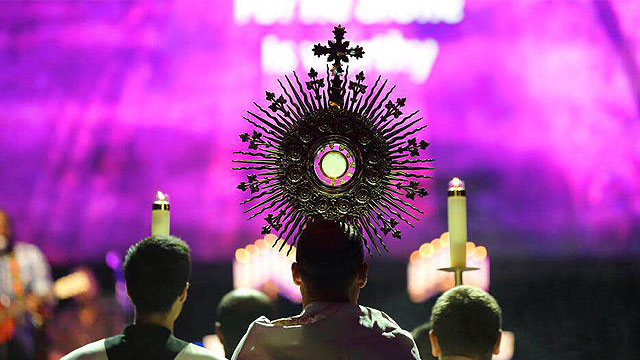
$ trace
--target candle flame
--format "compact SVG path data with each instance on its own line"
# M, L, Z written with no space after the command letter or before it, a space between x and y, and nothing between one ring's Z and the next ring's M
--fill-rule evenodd
M240 263L246 263L249 261L250 255L249 251L243 248L239 248L241 249L237 249L235 254L236 260Z
M449 183L449 190L464 190L465 188L465 182L460 179L456 177L454 177Z
M485 259L487 255L487 251L485 247L483 246L479 246L477 247L476 247L473 253L473 256L478 260L483 260Z
M421 245L419 249L420 256L424 258L425 258L429 257L433 255L435 251L434 247L430 244L428 243L424 243L426 244Z
M291 264L295 262L296 252L296 248L292 247L289 253L284 252L279 252L277 247L273 248L272 246L277 239L277 235L269 234L263 238L255 240L253 243L236 249L233 264L233 280L234 288L250 288L257 289L264 292L269 296L280 294L292 301L298 303L301 301L299 289L291 280L290 270Z
M268 234L264 236L264 240L269 247L272 247L277 239L277 236L273 234Z
M466 249L467 253L473 253L473 252L475 249L475 244L472 242L467 242L466 245Z
M449 247L450 243L450 241L449 232L444 232L440 238L441 244L442 242L443 247Z
M410 299L415 302L422 302L433 296L450 289L455 285L453 276L448 272L435 271L437 269L450 267L450 241L447 233L443 233L441 237L432 241L423 243L419 248L411 253L407 270L407 289ZM487 248L467 240L466 245L466 260L470 267L480 268L479 270L469 272L464 275L465 283L474 286L487 290L490 282L489 274L490 264Z
M415 263L420 259L420 254L418 250L415 251L414 250L410 256L410 262Z
M161 192L163 191L158 190L155 195L154 203L155 202L169 202L169 198L168 194Z

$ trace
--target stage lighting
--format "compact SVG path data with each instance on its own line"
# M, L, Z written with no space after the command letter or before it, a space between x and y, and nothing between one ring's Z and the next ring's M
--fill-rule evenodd
M414 302L422 302L447 290L454 286L454 280L449 274L437 270L449 266L449 233L445 232L442 236L422 245L410 254L407 272L407 288L410 299ZM467 266L480 268L479 270L464 273L464 283L487 290L489 286L489 270L490 264L487 249L483 246L477 246L472 242L466 242Z
M276 240L276 235L268 234L262 239L258 239L254 243L238 249L235 252L235 257L233 263L233 280L234 288L250 288L260 290L274 300L279 295L284 297L295 303L301 303L301 297L299 289L291 280L291 265L295 260L296 250L294 246L288 255L284 252L279 252L277 247L273 247Z

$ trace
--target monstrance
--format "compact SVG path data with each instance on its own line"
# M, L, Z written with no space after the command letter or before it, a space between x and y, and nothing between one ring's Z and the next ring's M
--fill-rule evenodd
M373 247L380 255L382 249L387 250L383 237L389 235L401 239L401 232L397 225L401 221L413 227L412 221L417 220L422 211L409 202L428 194L419 180L432 178L423 172L434 169L426 164L434 161L423 156L429 143L416 137L425 128L417 111L405 114L403 110L407 98L390 99L395 86L388 87L379 75L371 87L365 84L365 75L362 70L350 79L348 65L343 69L343 64L363 57L365 52L361 46L353 46L344 39L345 27L338 26L333 29L334 38L325 45L317 44L312 48L315 56L327 56L326 78L311 67L303 84L294 70L292 78L285 76L284 81L278 80L282 94L266 91L267 108L254 102L256 108L243 118L254 127L253 132L240 134L241 141L248 145L248 151L234 151L242 157L233 161L242 165L233 169L247 171L247 179L239 184L237 188L252 195L241 203L248 204L245 213L251 213L249 219L264 215L263 233L277 233L281 250L288 242L290 251L308 220L319 218L330 219L349 224L364 234L364 245L371 256Z

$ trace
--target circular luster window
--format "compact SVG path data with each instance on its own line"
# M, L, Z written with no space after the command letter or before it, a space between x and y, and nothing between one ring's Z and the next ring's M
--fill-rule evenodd
M322 184L332 187L340 187L348 183L354 175L356 167L356 162L352 151L345 145L337 141L331 141L319 147L314 156L314 172Z

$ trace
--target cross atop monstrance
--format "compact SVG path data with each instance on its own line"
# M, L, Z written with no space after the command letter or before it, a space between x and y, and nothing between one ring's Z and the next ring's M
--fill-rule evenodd
M350 41L344 41L344 36L346 32L345 28L339 25L334 28L333 32L335 41L328 40L328 46L321 45L320 43L314 45L313 50L314 55L320 57L328 54L327 62L333 62L331 72L333 75L329 89L329 101L331 106L342 107L343 96L342 95L342 82L341 75L343 71L342 66L342 62L349 62L349 57L362 58L364 51L361 46L349 47Z

